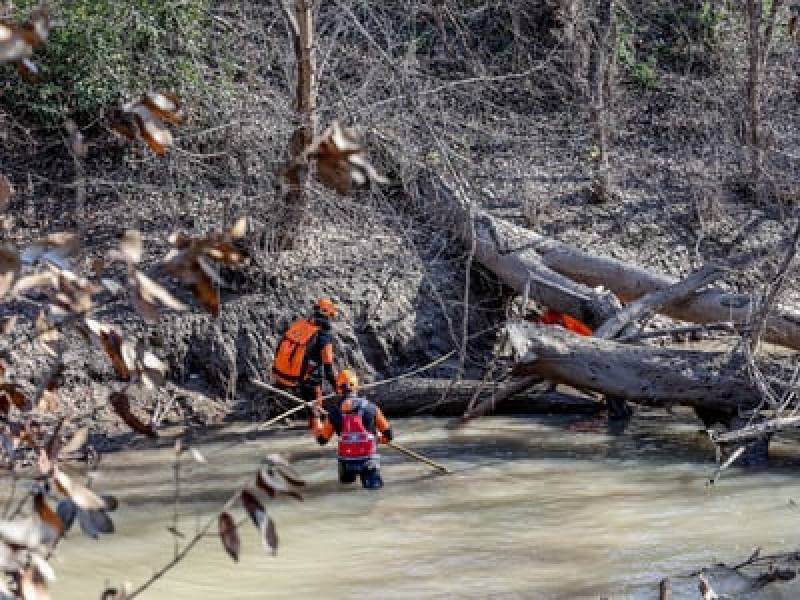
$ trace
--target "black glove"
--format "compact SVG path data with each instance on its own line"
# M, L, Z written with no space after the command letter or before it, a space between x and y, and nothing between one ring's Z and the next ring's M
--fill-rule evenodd
M385 439L386 443L391 442L393 439L393 432L391 426L384 431L382 433L384 439Z
M317 440L318 444L322 446L327 444L328 443L328 439L322 436L317 436Z

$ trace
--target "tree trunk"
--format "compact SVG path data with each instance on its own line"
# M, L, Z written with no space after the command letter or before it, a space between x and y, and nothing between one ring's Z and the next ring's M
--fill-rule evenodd
M610 148L611 109L616 60L616 25L614 0L601 0L598 5L592 29L593 35L590 76L592 137L596 154L594 174L592 178L591 197L594 202L603 203L613 197L613 181L609 154Z
M483 400L502 392L506 385L490 384L475 380L462 380L453 384L445 400L439 403L443 391L452 385L450 380L408 378L398 380L389 384L365 390L365 395L377 403L388 417L405 417L423 415L446 416L460 416L466 409L475 392L480 390L478 400ZM497 414L595 413L603 408L602 404L589 397L547 391L549 392L520 394L498 407Z
M772 0L769 14L764 18L764 2L760 0L745 0L745 10L748 26L748 53L747 104L748 130L747 141L749 146L751 167L750 179L756 200L760 202L764 200L763 180L764 176L764 160L768 144L765 136L761 102L770 47L772 42L777 14L786 0Z
M569 71L571 87L576 99L583 101L589 96L587 83L588 79L590 56L590 47L588 29L586 25L586 12L583 0L559 0L558 7L560 20L563 26L565 62Z
M522 294L528 281L535 278L530 288L531 297L557 310L562 311L596 326L605 321L595 318L605 310L596 306L611 306L610 300L598 297L597 286L604 286L625 303L677 283L678 279L612 258L593 255L504 220L493 218L482 211L475 211L477 243L475 260L493 272L505 283ZM749 295L729 293L717 288L707 288L693 294L686 301L667 304L659 308L659 312L680 320L703 324L730 321L741 324L748 322L754 311ZM434 175L428 180L421 180L421 196L428 199L429 210L435 213L445 226L451 226L466 244L471 234L465 205L441 179ZM764 341L800 350L800 312L776 304L768 319ZM577 281L584 286L574 286Z
M731 413L739 408L752 408L757 405L760 397L758 392L739 368L725 367L725 353L692 351L645 347L634 347L592 337L578 336L564 329L523 323L514 323L508 326L511 354L516 364L515 375L538 375L553 382L564 383L581 390L591 390L645 404L656 405L682 404Z
M763 153L760 142L761 116L761 104L760 100L762 72L760 54L761 40L762 0L746 0L746 9L749 26L748 32L748 47L749 61L747 87L748 133L747 139L750 152L751 166L750 179L758 201L762 201L759 193L763 170Z
M287 164L292 165L296 162L306 148L311 145L317 132L316 83L316 67L312 5L312 0L294 0L293 15L286 6L284 12L292 34L296 69L295 100L295 115L298 125L289 141ZM278 227L277 244L280 250L292 249L294 240L298 238L297 234L307 217L308 209L308 201L307 190L311 175L311 165L306 162L287 171L288 190L284 198L285 206L284 216Z

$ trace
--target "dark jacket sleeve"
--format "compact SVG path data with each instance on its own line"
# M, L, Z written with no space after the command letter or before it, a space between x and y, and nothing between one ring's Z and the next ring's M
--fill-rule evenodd
M336 388L336 374L333 363L334 359L334 355L332 339L329 335L323 335L320 340L320 356L324 371L324 375L333 390Z

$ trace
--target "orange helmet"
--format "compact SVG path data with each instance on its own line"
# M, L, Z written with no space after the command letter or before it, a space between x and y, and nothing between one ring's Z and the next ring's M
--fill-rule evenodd
M319 299L316 303L315 308L316 311L327 317L332 318L336 317L337 313L337 308L333 301L330 298L324 297Z
M342 369L339 373L336 379L336 389L338 393L342 394L350 392L356 392L359 384L356 374L351 369Z

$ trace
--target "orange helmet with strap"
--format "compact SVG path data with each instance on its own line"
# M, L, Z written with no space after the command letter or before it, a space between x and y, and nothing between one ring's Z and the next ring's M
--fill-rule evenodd
M341 394L354 393L357 391L359 383L356 375L351 369L342 369L339 373L336 379L336 391Z
M318 300L315 305L315 310L325 316L330 318L334 318L337 314L337 310L336 306L330 298L324 297Z

